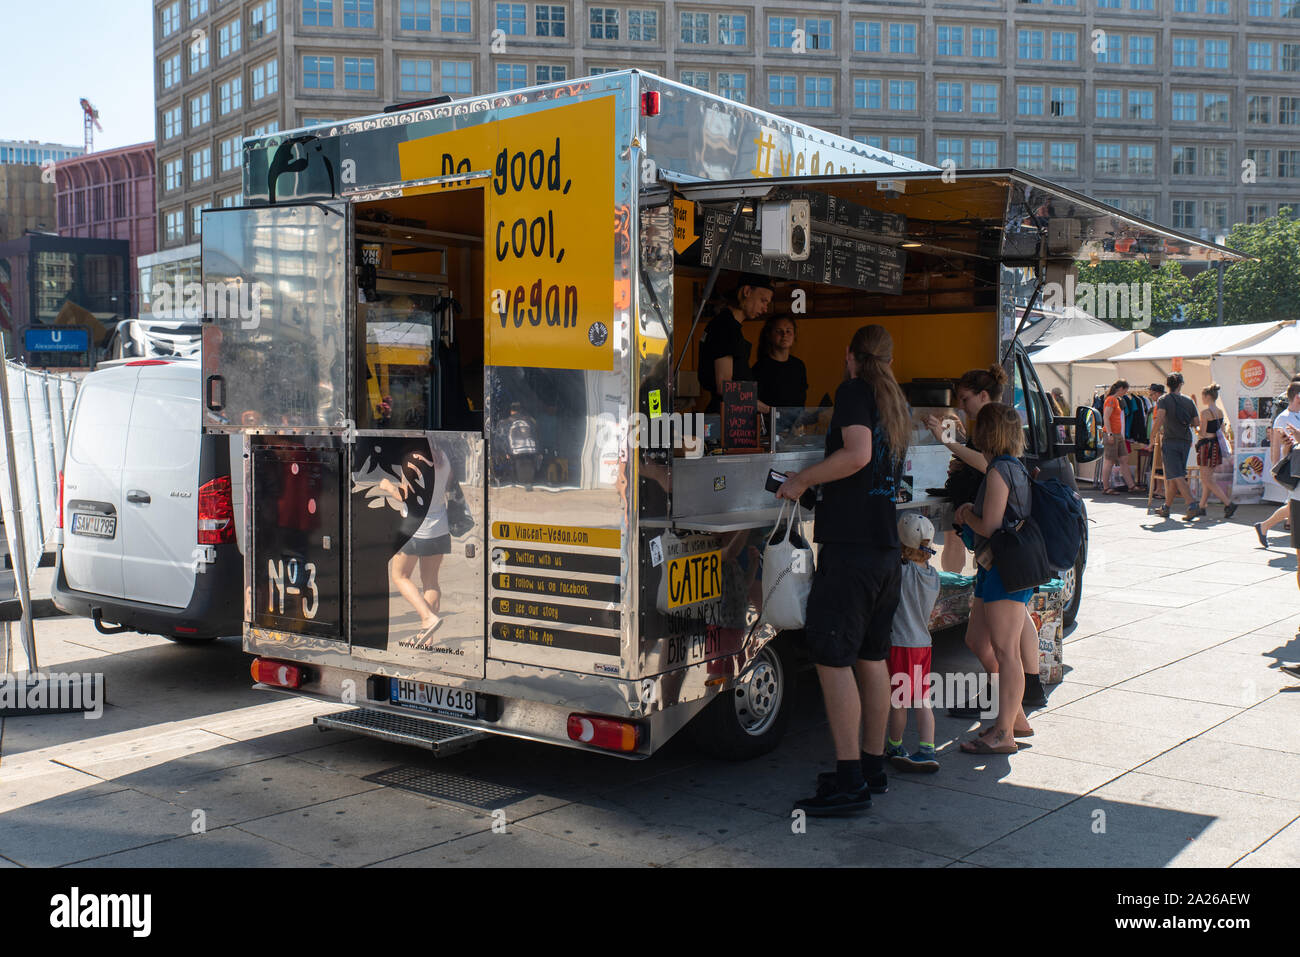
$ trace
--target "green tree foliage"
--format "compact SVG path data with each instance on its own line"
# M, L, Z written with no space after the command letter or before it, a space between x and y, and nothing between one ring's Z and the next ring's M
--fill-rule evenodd
M1167 323L1172 321L1178 309L1192 293L1192 282L1183 273L1180 263L1169 261L1154 269L1145 262L1138 260L1102 261L1094 265L1084 262L1077 263L1076 282L1100 285L1112 284L1139 285L1151 282L1151 323ZM1145 321L1133 315L1115 317L1098 313L1098 317L1121 329L1145 327Z
M1235 224L1228 235L1226 245L1251 257L1247 260L1233 263L1225 268L1223 286L1225 324L1300 320L1300 222L1289 207L1283 207L1276 216L1254 225ZM1217 269L1211 267L1194 278L1187 313L1192 321L1214 322L1217 317Z

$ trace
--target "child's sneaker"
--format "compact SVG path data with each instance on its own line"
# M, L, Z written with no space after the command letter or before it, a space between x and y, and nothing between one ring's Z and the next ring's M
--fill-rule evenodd
M911 755L905 754L891 757L891 763L900 770L905 771L933 773L939 770L939 764L936 757L936 753L933 747L920 747Z
M897 745L891 744L887 742L886 748L883 755L886 760L891 760L897 756L907 756L907 751L901 742Z

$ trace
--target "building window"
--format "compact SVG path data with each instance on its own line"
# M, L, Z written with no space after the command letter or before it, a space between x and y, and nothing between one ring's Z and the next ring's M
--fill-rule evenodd
M957 167L963 167L965 163L965 141L960 138L937 138L936 143L936 164L941 166L949 161Z
M1154 0L1129 0L1130 9L1136 11L1154 11Z
M915 112L917 108L916 80L889 80L889 111Z
M1278 125L1300 125L1300 97L1290 96L1279 96L1278 101Z
M1285 72L1300 72L1300 43L1281 43L1279 63L1281 70Z
M1078 58L1077 53L1078 36L1075 32L1052 31L1051 36L1051 59L1055 62L1076 62Z
M189 49L189 71L192 76L210 65L210 51L206 36L202 36L191 42Z
M747 45L747 16L743 14L717 14L718 40L720 45L743 47Z
M1249 70L1256 71L1272 71L1273 46L1271 42L1252 41L1247 44L1248 50L1247 65Z
M276 31L278 22L277 11L277 0L266 0L262 4L254 6L250 12L251 39L257 40Z
M279 132L279 122L276 120L272 120L254 127L250 132L248 136L255 137L260 137L265 136Z
M1226 231L1228 224L1228 204L1226 200L1203 200L1201 205L1202 227L1218 232Z
M1247 123L1253 125L1267 125L1272 123L1272 96L1249 95L1247 99Z
M1017 141L1017 167L1025 171L1044 171L1044 149L1042 141Z
M219 27L218 33L219 41L219 57L225 58L241 50L241 19L235 19Z
M747 103L747 74L741 73L718 72L718 94L740 103Z
M208 0L189 0L189 19L192 21L207 13L209 8Z
M684 70L679 72L679 81L683 83L704 91L709 91L710 87L710 73L707 71L700 71Z
M1051 94L1050 115L1065 118L1078 118L1078 90L1074 87L1052 87Z
M241 206L243 203L242 193L233 193L220 197L220 208L231 208Z
M430 32L432 28L431 0L400 0L399 9L399 26L401 30Z
M197 237L201 235L202 227L202 214L205 209L211 208L210 204L205 203L191 207L192 223L191 228L193 236Z
M1096 52L1097 62L1103 64L1117 64L1122 62L1123 42L1123 36L1116 33L1105 32L1099 38Z
M1228 69L1230 56L1229 39L1207 39L1203 41L1204 59L1204 68L1209 69Z
M242 144L242 136L238 134L220 141L220 170L224 173L237 169L240 165Z
M1197 93L1192 92L1184 92L1174 91L1172 95L1171 119L1175 122L1196 122L1198 115L1197 107L1198 99Z
M1248 203L1246 206L1246 223L1251 225L1261 223L1269 218L1269 205L1265 203Z
M164 212L164 228L165 238L167 242L184 240L183 210L178 210Z
M1019 29L1018 34L1018 57L1022 60L1042 60L1044 55L1044 44L1043 31L1039 30Z
M518 63L496 63L496 88L498 92L527 87L527 65Z
M996 140L982 139L975 139L970 142L971 164L972 168L996 168L998 161L998 144Z
M441 93L450 94L468 95L472 89L472 64L468 61L456 61L442 60L440 73Z
M1219 177L1226 177L1228 172L1228 149L1224 147L1204 147L1202 154L1202 172L1204 176Z
M344 77L344 88L348 90L376 91L375 63L374 58L367 57L355 58L345 57L343 61Z
M172 191L183 187L183 162L181 158L165 161L163 165L164 174L163 178L164 186L164 191Z
M833 44L832 21L828 19L813 19L809 18L804 20L805 34L805 45L807 50L833 50Z
M1017 115L1024 116L1044 116L1044 101L1043 90L1042 86L1017 85Z
M1193 13L1198 12L1198 0L1174 0L1174 8L1175 12L1188 12Z
M782 48L789 49L793 47L793 37L797 21L793 18L768 16L768 48Z
M778 107L787 106L795 106L797 102L797 77L789 74L770 74L769 79L769 105Z
M1175 176L1196 176L1198 148L1191 146L1174 146L1172 150L1172 158L1171 173Z
M889 152L915 159L918 153L917 146L917 138L913 136L889 136L887 148Z
M878 110L882 108L882 81L878 79L854 78L854 108L862 110Z
M1279 178L1300 178L1300 150L1278 150L1278 161L1277 174Z
M1228 16L1230 12L1229 0L1206 0L1206 13L1209 15Z
M334 72L334 58L314 55L303 55L302 72L303 88L308 89L333 89L335 85Z
M627 11L628 35L628 42L651 43L657 43L659 39L658 32L658 14L656 10L634 8Z
M971 53L972 57L989 58L996 58L998 54L998 30L994 28L971 28Z
M701 13L682 11L680 15L681 43L691 45L706 45L710 43L710 16L706 13Z
M1272 149L1247 149L1247 157L1254 165L1254 172L1257 177L1270 178L1272 174Z
M1128 64L1135 66L1148 66L1154 64L1154 37L1147 35L1129 35L1128 40Z
M1096 118L1101 119L1122 119L1121 94L1121 89L1099 88L1096 91Z
M212 173L212 152L211 147L205 147L190 154L191 184L200 182L211 177Z
M211 101L210 94L206 92L190 99L190 124L191 130L211 122Z
M854 52L882 53L882 26L881 22L854 21Z
M160 12L160 31L163 38L169 37L180 28L180 11L179 0L164 7Z
M1064 174L1077 174L1078 168L1077 144L1073 142L1051 142L1049 148L1050 172Z
M1172 226L1177 229L1191 229L1195 227L1195 211L1196 203L1192 200L1172 200Z
M432 61L428 59L410 59L404 58L399 61L399 74L400 92L405 93L432 93Z
M995 84L971 84L970 112L979 114L996 115L998 111L999 87Z
M254 67L252 72L253 80L253 100L259 100L278 91L278 60L273 59Z
M567 79L567 67L563 65L539 64L535 68L535 82L539 84L563 81Z
M804 107L810 109L830 109L832 105L832 78L820 76L804 76Z
M219 85L219 108L222 117L242 108L242 76L237 76Z
M471 33L471 4L466 0L440 0L440 29L443 34L456 33Z
M964 28L960 26L946 26L942 25L937 28L937 56L964 56ZM951 142L961 143L962 141L956 140Z
M375 25L374 0L343 0L343 26L349 28L373 29Z
M1127 144L1127 171L1129 175L1154 176L1154 146L1149 144Z
M1249 0L1248 5L1248 10L1249 16L1254 17L1268 18L1272 16L1272 12L1273 4L1272 0Z
M496 29L501 30L506 36L527 36L527 4L503 3L496 3Z
M1207 123L1226 124L1229 120L1229 93L1204 93L1203 98L1203 110L1202 121Z
M964 109L964 83L956 82L940 82L936 84L937 94L937 112L962 113Z
M598 40L619 40L619 10L615 8L592 7L588 9L590 38Z
M566 36L565 8L560 5L539 4L534 6L535 22L535 32L538 37L550 37L561 38Z
M302 0L302 26L315 26L324 27L333 26L333 0Z
M163 139L171 139L182 134L182 114L181 107L178 106L163 112Z
M1095 174L1118 174L1121 170L1121 149L1119 144L1098 143L1095 147Z
M916 38L917 28L915 24L891 23L889 27L889 52L895 54L916 54Z
M1198 42L1196 38L1174 37L1172 41L1173 55L1173 66L1197 68L1199 62L1198 49Z
M1149 90L1128 90L1128 111L1127 118L1131 120L1154 120L1154 92Z

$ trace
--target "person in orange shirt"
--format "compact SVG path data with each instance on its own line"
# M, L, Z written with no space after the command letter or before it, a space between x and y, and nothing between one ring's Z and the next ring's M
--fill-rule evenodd
M1125 438L1124 414L1121 401L1130 389L1127 380L1119 379L1111 386L1103 405L1104 453L1102 471L1105 494L1116 494L1131 490L1136 484L1127 461L1129 446ZM1114 465L1118 465L1126 484L1121 487L1111 487L1111 478Z

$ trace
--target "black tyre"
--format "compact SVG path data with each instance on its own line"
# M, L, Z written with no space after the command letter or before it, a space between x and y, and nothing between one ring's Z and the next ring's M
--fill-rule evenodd
M747 760L770 752L778 746L793 714L798 676L792 657L784 640L779 636L764 647L750 668L736 686L716 698L688 725L688 732L697 746L711 756L725 760Z
M1074 626L1081 603L1083 574L1086 564L1086 548L1080 550L1080 554L1073 569L1065 573L1063 577L1065 595L1064 626L1069 627Z

